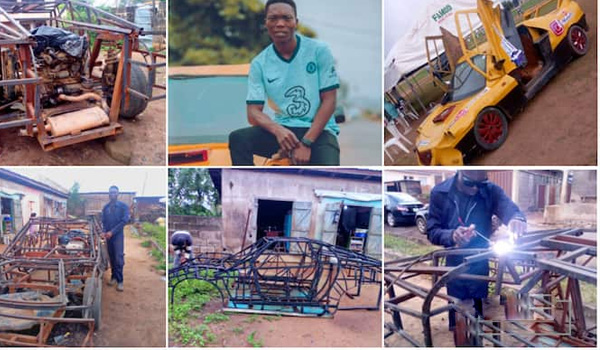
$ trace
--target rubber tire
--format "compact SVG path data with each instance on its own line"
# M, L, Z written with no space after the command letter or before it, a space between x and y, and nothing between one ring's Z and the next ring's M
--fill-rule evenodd
M386 222L389 226L394 227L398 225L398 224L395 219L392 212L391 211L386 214Z
M422 234L426 234L427 232L426 224L427 225L425 218L421 217L417 217L416 220L416 224L418 231Z
M95 321L95 331L99 330L102 325L102 316L101 318L102 312L102 279L96 278L97 283L96 290L96 294L93 302L92 309L92 316Z
M139 97L132 94L130 94L129 103L126 109L125 106L125 99L122 99L121 103L121 107L119 115L121 118L128 119L132 119L141 113L146 109L148 102L142 98ZM131 65L130 76L131 77L130 84L130 88L137 91L145 94L147 89L148 81L146 76L144 72L141 67L135 65Z
M569 28L567 35L567 39L569 44L570 49L574 57L580 57L585 55L589 50L589 39L586 32L585 31L581 26L575 24ZM573 41L572 38L572 34L574 31L578 31L582 34L584 39L585 39L585 44L583 49L581 50L575 46Z
M485 151L492 151L498 149L505 141L508 135L508 121L505 114L499 109L495 107L487 107L482 110L478 115L475 121L473 132L476 144L479 147ZM477 130L480 128L483 121L484 116L489 113L493 113L499 116L502 130L502 134L500 136L495 142L491 143L486 142Z
M102 285L100 278L88 278L85 283L83 297L83 305L91 304L91 308L84 310L83 315L84 318L93 318L95 321L95 330L99 330L101 326L102 294Z

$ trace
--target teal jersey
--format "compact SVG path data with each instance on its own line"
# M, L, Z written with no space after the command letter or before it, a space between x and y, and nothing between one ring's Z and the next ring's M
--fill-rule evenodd
M246 103L263 105L267 99L271 101L270 105L275 112L275 120L278 124L289 127L310 127L321 104L320 93L326 91L339 88L339 79L335 69L333 57L329 49L323 42L296 34L297 46L291 58L287 60L281 57L272 43L252 60L248 80L248 93ZM339 129L332 115L324 129L334 135L339 134Z

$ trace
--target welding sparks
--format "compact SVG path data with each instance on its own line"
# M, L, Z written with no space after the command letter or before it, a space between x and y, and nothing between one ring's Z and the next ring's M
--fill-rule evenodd
M492 248L495 253L499 255L504 255L511 252L514 248L514 243L513 245L510 241L502 240L503 241L499 241L495 242Z

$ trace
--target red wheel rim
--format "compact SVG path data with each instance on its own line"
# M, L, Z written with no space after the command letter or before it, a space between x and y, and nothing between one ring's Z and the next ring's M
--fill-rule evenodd
M503 133L503 122L501 117L498 113L491 111L487 112L481 117L479 125L477 130L480 137L485 143L491 144L495 143L500 140Z
M584 52L587 44L587 39L585 35L581 29L577 28L573 28L571 32L571 43L572 41L574 47L580 52Z

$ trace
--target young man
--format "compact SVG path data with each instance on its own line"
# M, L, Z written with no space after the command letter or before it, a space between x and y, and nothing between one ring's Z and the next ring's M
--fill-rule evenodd
M488 239L492 234L492 216L495 215L508 226L509 231L519 236L526 232L527 226L525 217L518 207L504 192L500 187L488 181L486 170L461 170L453 177L435 186L431 193L430 199L429 216L427 220L427 231L428 239L434 244L443 246L447 248L457 247L462 248L489 248L489 241L480 236L479 233ZM457 279L448 282L447 287L448 294L459 299L464 303L474 305L477 315L483 315L483 299L487 297L488 285L487 281L478 281ZM486 259L472 265L465 273L470 274L489 275L489 264ZM446 266L456 266L462 263L465 256L459 255L449 255L446 260ZM455 326L455 312L451 310L449 316L449 326L452 331Z
M337 140L339 129L333 117L339 80L334 65L334 60L328 47L322 42L296 34L298 22L294 0L268 0L265 9L265 24L272 43L252 60L248 81L247 110L248 121L253 126L232 132L229 137L229 147L233 165L253 165L253 154L269 158L280 150L289 155L293 163L319 165L339 165L339 146ZM274 120L262 111L267 99L275 113Z
M103 237L106 238L111 267L111 279L108 285L111 286L117 285L117 291L124 291L123 280L124 252L124 239L123 228L129 221L129 209L126 204L118 200L119 189L116 185L109 188L109 203L105 205L102 211Z

